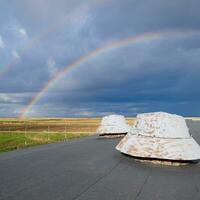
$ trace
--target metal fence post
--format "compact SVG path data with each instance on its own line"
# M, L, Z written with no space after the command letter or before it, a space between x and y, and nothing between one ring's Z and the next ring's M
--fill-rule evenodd
M25 135L25 145L27 145L27 139L26 141L27 135L27 127L25 125L25 133L24 131Z
M50 126L48 124L48 138L46 139L50 140L49 134L50 130Z
M67 129L65 124L65 141L67 141Z

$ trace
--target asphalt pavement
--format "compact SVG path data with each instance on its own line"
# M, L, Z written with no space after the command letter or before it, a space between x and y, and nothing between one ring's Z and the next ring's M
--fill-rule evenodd
M180 167L172 166L165 166L139 162L130 157L126 156L114 149L120 139L101 139L96 136L52 144L44 145L0 154L0 199L7 200L93 200L190 200L200 200L200 164L192 164ZM200 122L191 122L188 123L191 133L200 145Z

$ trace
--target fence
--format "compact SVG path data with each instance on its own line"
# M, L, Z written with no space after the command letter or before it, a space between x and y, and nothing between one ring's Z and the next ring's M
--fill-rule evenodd
M31 146L39 144L43 144L52 142L57 141L66 141L69 139L81 137L90 135L95 134L97 127L100 125L101 119L99 118L43 118L21 119L13 118L0 118L0 151L3 151L13 149L22 148L26 146ZM128 119L129 124L133 124L133 119L132 118Z
M37 144L41 144L48 143L56 141L66 141L69 139L81 137L90 135L95 134L96 129L98 125L97 123L82 123L60 124L47 124L43 123L31 124L21 123L19 124L13 123L10 124L8 123L4 124L0 124L0 135L1 139L0 144L0 150L1 152L1 148L6 149L10 149L21 148L25 146L32 146Z

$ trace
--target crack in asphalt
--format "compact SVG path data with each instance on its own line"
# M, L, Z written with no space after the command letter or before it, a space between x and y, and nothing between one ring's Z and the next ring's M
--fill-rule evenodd
M150 172L145 179L137 194L134 200L137 200L140 195L142 192L150 176Z
M104 174L104 175L100 177L94 182L84 190L72 199L73 200L75 200L82 196L83 194L87 193L90 189L91 188L99 182L104 178L112 173L112 171L118 167L121 162L121 158L120 161L109 170L108 171L108 172Z

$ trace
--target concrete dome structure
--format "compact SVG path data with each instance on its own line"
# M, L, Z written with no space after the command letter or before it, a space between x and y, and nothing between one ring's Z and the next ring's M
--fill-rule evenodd
M130 131L130 127L127 123L125 117L121 115L110 115L102 118L101 125L98 127L96 132L101 136L121 136L126 134Z
M160 159L178 161L195 161L200 159L200 147L192 137L189 133L189 131L185 121L183 117L177 115L161 112L157 112L151 113L138 114L136 119L135 124L132 129L120 142L115 148L125 154L131 155L131 156L149 159Z

